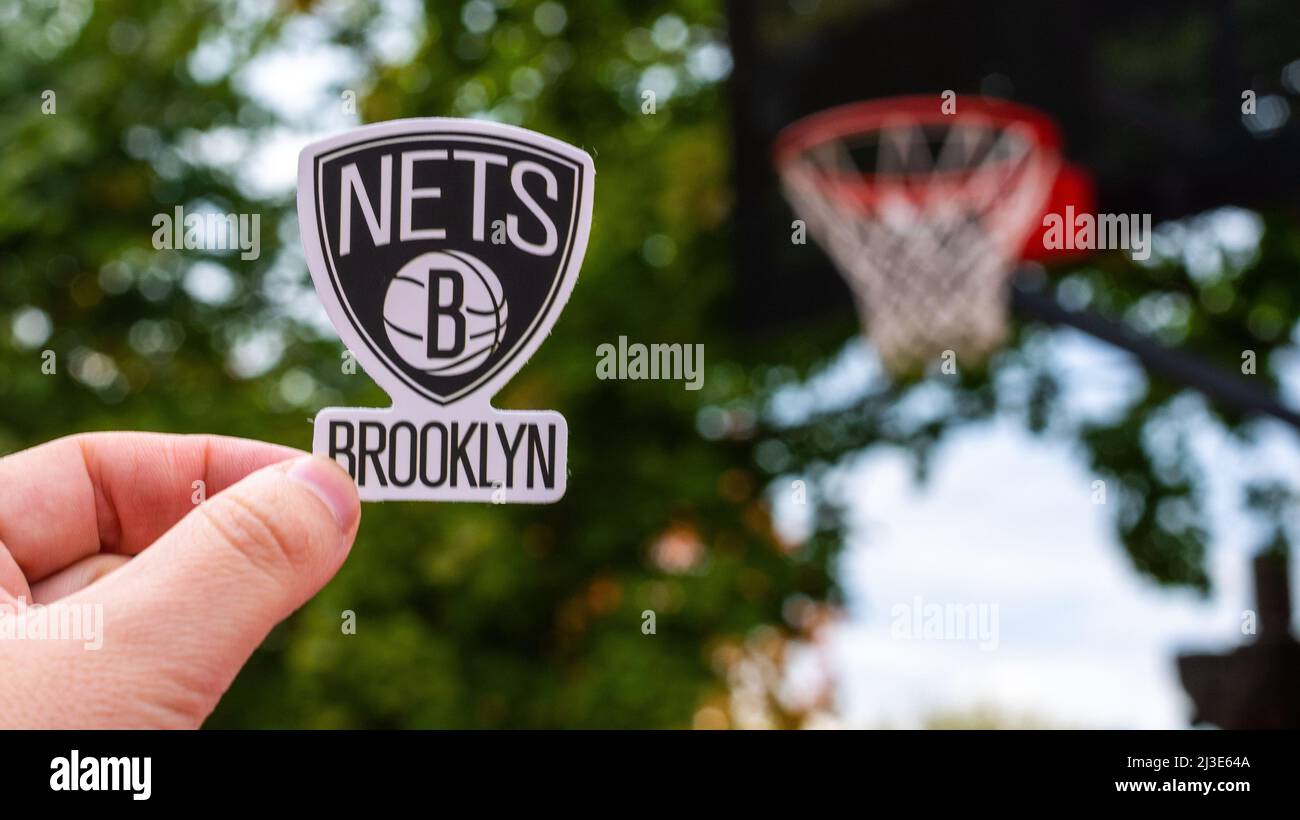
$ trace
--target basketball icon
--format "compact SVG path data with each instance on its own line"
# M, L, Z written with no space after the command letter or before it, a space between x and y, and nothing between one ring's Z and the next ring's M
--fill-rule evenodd
M396 353L409 365L433 376L455 376L470 373L483 365L504 341L507 318L507 307L501 283L491 269L479 259L461 251L437 251L420 255L402 267L388 287L383 308L384 321L388 339Z

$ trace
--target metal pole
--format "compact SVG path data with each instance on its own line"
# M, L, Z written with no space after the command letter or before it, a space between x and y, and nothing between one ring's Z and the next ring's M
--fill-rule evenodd
M1018 314L1049 324L1070 326L1111 344L1135 356L1149 372L1197 390L1213 400L1247 415L1268 415L1300 430L1300 413L1285 405L1272 393L1186 353L1159 344L1117 323L1091 313L1067 309L1045 293L1029 289L1020 284L1012 284L1012 307Z

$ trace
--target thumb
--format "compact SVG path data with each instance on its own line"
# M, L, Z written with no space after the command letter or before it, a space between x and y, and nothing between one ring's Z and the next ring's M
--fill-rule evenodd
M112 680L113 686L91 685L76 694L87 707L74 725L197 726L205 719L248 658L272 628L318 591L338 570L355 538L360 516L360 504L354 481L330 459L308 456L264 468L204 502L125 566L61 602L68 606L103 604L102 648L93 651L63 642L54 650L79 654L64 665L89 684Z

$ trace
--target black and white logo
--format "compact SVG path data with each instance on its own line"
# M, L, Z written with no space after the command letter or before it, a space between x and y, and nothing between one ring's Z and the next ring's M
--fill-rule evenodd
M568 430L561 415L550 411L503 412L492 409L489 400L533 354L550 331L577 279L590 228L594 171L590 156L575 147L531 131L484 121L435 118L389 122L365 127L309 146L300 155L298 205L301 236L316 289L337 331L364 369L393 399L392 409L327 409L316 415L314 449L335 459L357 479L363 499L418 499L546 502L564 495Z

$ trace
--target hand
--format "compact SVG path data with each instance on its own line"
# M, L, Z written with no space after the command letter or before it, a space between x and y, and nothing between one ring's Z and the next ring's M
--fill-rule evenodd
M262 442L220 437L106 433L64 438L0 459L0 727L199 727L268 631L320 589L340 567L355 539L361 508L353 480L332 461ZM82 635L74 639L12 635L23 611L26 617L82 614ZM87 631L97 607L102 614L101 647ZM202 481L208 500L201 500L195 481Z

